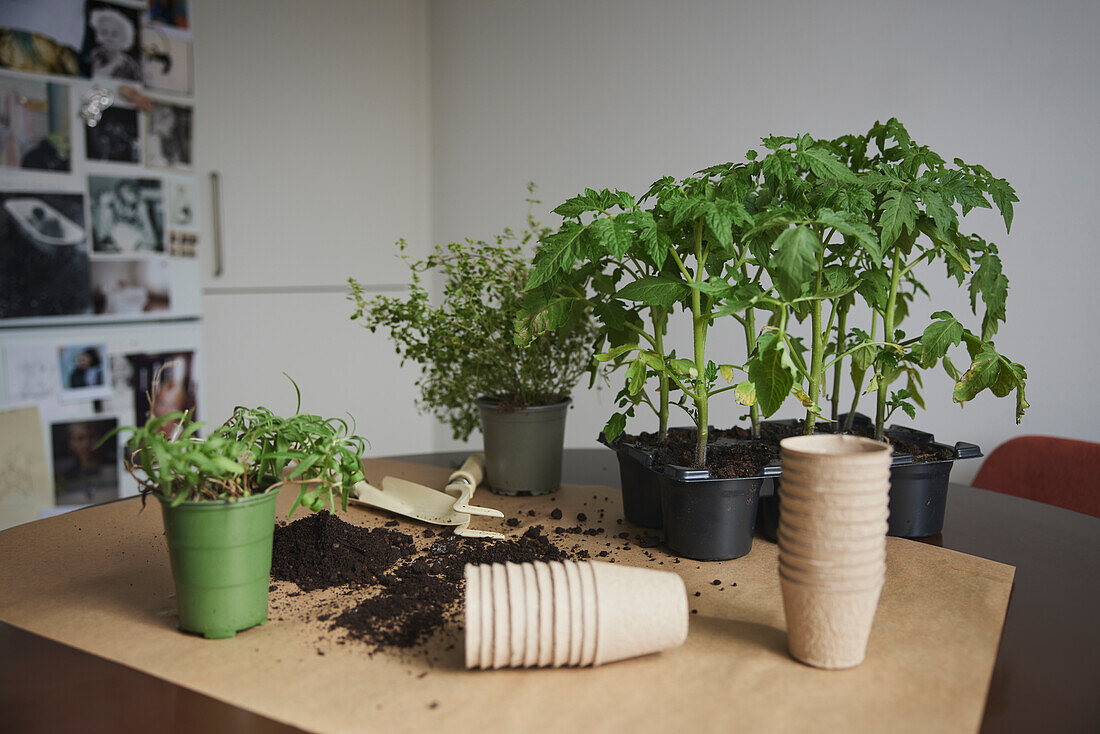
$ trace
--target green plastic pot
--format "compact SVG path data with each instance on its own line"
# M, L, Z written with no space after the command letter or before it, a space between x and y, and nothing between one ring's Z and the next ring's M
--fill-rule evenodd
M184 502L172 508L170 501L159 496L176 592L180 630L198 634L210 639L234 637L238 632L266 622L272 554L276 491L253 496L236 502L216 501Z
M566 416L571 399L552 405L512 409L501 407L500 402L491 398L480 398L478 402L481 415L486 461L486 480L492 492L505 495L540 495L556 491L561 483L563 444Z

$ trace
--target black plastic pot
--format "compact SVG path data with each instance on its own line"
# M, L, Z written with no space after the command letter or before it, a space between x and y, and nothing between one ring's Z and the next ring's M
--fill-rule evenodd
M953 446L936 442L933 434L902 426L892 425L885 431L888 437L902 439L922 446L949 449L954 453L951 458L927 462L915 462L910 454L895 454L892 461L889 507L888 536L915 538L925 537L941 533L944 523L950 474L955 460L982 457L981 449L973 443L958 442ZM780 479L776 479L772 488L766 488L760 499L758 529L765 538L774 541L777 534L779 515L781 511L777 491ZM856 413L854 424L870 425L870 418Z
M607 442L601 432L598 442L615 450L620 468L621 492L625 519L632 524L649 529L659 529L663 527L661 510L660 489L657 472L652 469L654 454L649 450L620 442L613 444Z
M726 560L744 556L751 550L760 488L768 477L778 473L779 465L768 465L759 476L735 479L716 479L709 471L668 465L659 476L665 544L676 555L698 560Z

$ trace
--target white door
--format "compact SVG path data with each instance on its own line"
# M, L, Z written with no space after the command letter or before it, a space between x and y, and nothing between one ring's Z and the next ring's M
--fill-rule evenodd
M223 292L295 288L334 290L352 276L374 284L402 283L407 276L392 244L403 237L419 252L430 237L430 125L426 3L422 2L342 0L204 0L193 7L195 90L195 154L206 211L202 246L204 286ZM215 242L210 173L220 177L220 267Z

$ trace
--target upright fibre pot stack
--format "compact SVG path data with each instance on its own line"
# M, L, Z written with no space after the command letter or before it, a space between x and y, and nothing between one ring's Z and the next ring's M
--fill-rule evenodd
M782 510L779 520L779 572L788 632L789 651L794 658L815 667L834 669L854 667L862 662L884 580L886 565L886 539L890 478L891 448L886 444L859 437L821 434L784 439L780 444L783 478L779 491Z

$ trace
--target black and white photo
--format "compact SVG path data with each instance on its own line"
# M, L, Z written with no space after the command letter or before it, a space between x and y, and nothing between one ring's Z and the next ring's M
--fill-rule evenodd
M85 242L84 198L81 194L36 192L0 192L0 319L84 314L90 312L92 307L89 283L89 260Z
M161 102L155 102L152 110L145 115L147 125L145 133L146 155L146 165L164 168L190 169L192 162L192 137L193 111L191 107Z
M58 360L61 379L61 394L63 400L68 401L104 399L110 397L113 390L110 377L110 364L105 343L91 344L65 345L58 349Z
M182 37L180 32L155 25L144 25L142 33L142 47L144 84L148 89L189 96L192 92L192 44L189 39Z
M87 4L87 31L86 40L89 75L94 78L106 78L136 82L142 82L139 34L139 23L140 11L135 8L91 0Z
M55 500L56 505L83 505L100 503L119 498L119 444L117 436L108 436L118 425L117 418L89 418L77 420L51 423L52 460L54 476Z
M138 116L137 110L120 106L116 104L102 111L99 122L93 127L84 126L86 133L86 153L89 160L129 163L141 163L141 149Z
M103 176L89 176L89 196L92 224L93 252L108 254L128 254L160 252L164 251L164 213L162 185L160 179Z

